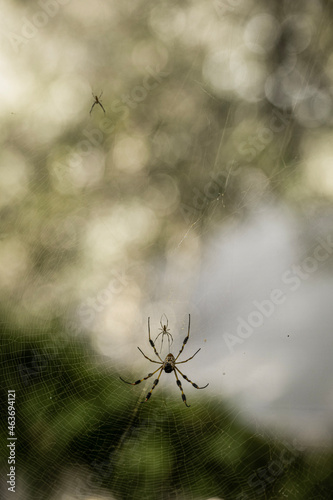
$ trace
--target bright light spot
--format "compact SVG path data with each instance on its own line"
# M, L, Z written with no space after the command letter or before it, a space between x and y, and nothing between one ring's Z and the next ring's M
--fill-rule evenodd
M172 6L168 5L158 5L152 9L149 22L151 27L154 32L162 38L169 40L183 34L186 27L186 15L184 11L181 7Z
M274 16L266 14L260 14L251 18L251 19L247 24L244 33L244 41L247 47L252 51L259 54L265 54L274 48L277 39L280 33L280 28L279 23Z
M96 347L104 354L114 357L116 350L118 358L124 355L124 352L129 355L136 354L136 344L139 340L141 334L143 340L145 328L141 324L141 313L138 307L138 299L140 299L140 290L130 284L122 294L114 297L112 304L106 309L103 317L97 326L96 342ZM129 334L132 339L136 339L134 343L129 340Z
M305 159L305 176L304 178L307 186L311 191L315 191L323 195L333 196L333 147L331 135L322 133L321 134L312 138L305 136L302 146L303 152L303 156Z
M244 45L236 50L231 51L227 50L220 51L209 54L206 59L203 66L203 76L218 93L223 95L229 92L235 92L240 95L245 99L249 101L257 100L261 96L265 74L262 64L258 61L250 54Z
M70 176L70 180L73 186L79 188L96 186L102 181L104 173L104 154L94 146L90 139L83 136L81 140L77 143L69 153L64 163L68 166L67 170Z
M142 138L138 137L131 137L123 135L118 139L115 145L113 152L113 158L115 165L119 170L123 170L129 172L135 172L141 170L144 166L148 159L149 153L145 144Z
M166 215L172 213L178 205L179 197L179 192L178 187L172 176L165 174L160 174L154 177L154 180L157 185L151 185L147 190L145 194L146 201L147 205L155 211L160 215Z
M87 236L86 243L90 257L95 266L107 264L114 258L125 258L124 250L128 251L133 247L130 245L148 245L156 236L155 232L157 228L156 218L151 210L133 202L130 206L126 206L118 205L113 208L109 208L111 214L105 217L105 207L102 214L97 210L95 219L87 224Z

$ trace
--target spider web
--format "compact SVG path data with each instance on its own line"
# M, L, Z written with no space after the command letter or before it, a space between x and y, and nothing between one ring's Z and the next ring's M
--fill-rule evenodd
M218 2L207 7L205 2L189 2L187 6L140 3L115 7L87 3L83 6L49 2L49 12L6 7L11 31L20 33L23 14L26 31L31 34L14 58L8 35L3 58L8 99L4 104L6 135L3 140L2 201L3 224L1 254L1 393L4 404L1 409L2 477L8 475L8 390L16 390L16 487L20 499L231 499L330 498L332 484L330 410L330 299L330 280L320 282L330 265L329 258L294 293L285 288L286 302L248 337L237 337L238 317L246 320L253 311L253 301L268 300L272 289L281 287L281 276L312 255L320 238L331 233L331 210L329 197L324 204L319 195L313 203L306 195L309 186L299 173L308 167L300 146L302 131L281 105L279 118L284 127L270 134L271 114L265 114L253 87L260 85L260 65L251 67L259 82L237 72L246 62L232 60L238 79L251 82L258 104L254 113L241 86L236 100L231 88L217 88L214 67L229 71L220 49L226 32L229 46L240 44L243 19L251 20L254 12L242 2ZM171 352L177 354L186 335L188 313L191 317L191 334L180 360L200 352L180 369L194 382L207 389L197 390L181 378L190 409L184 405L174 374L163 373L148 402L142 403L153 384L154 376L136 386L125 385L118 376L132 382L149 374L155 367L138 352L137 346L155 360L148 341L147 318L151 317L152 339L158 335L161 317L165 313L173 340ZM330 123L319 96L312 122L303 109L304 129ZM310 309L309 294L326 320L311 323L306 315L290 315L290 310ZM102 90L107 117L97 105L89 118L91 91L99 95ZM316 2L317 8L306 3L310 19L322 5L319 27L330 15L325 3ZM300 92L309 86L315 65L310 56L308 78L295 89ZM287 201L305 212L301 220L285 208ZM163 360L168 353L168 343L159 338L156 344ZM1 486L1 498L12 498L5 480ZM198 19L206 19L212 37L203 30ZM229 350L226 333L239 340ZM47 27L34 30L30 23L43 23L47 16ZM80 35L80 46L71 33L75 24ZM125 106L121 98L129 94L132 100ZM153 86L145 96L143 82ZM21 83L12 71L13 59ZM311 157L318 144L312 139ZM199 47L194 31L203 38ZM307 420L312 403L314 418ZM298 251L282 253L290 246Z
M30 491L31 498L57 497L60 493L67 498L113 497L107 490L112 490L116 498L197 498L205 491L207 498L228 498L279 498L284 496L303 497L308 487L304 483L302 459L305 447L295 440L281 440L258 423L249 413L234 406L222 404L218 396L203 392L198 396L186 386L190 409L183 406L178 388L174 382L168 387L166 373L148 404L141 404L152 383L129 389L119 381L117 370L110 369L109 361L93 354L89 345L72 342L61 350L56 342L53 346L45 335L43 339L34 335L17 336L13 343L11 333L3 336L2 366L6 365L9 373L3 372L8 386L16 388L16 408L25 408L17 422L20 455L17 468L26 471L19 483L26 484L25 495ZM309 480L315 482L318 472L317 466L326 467L326 454L317 454L309 469ZM321 486L324 499L326 490Z

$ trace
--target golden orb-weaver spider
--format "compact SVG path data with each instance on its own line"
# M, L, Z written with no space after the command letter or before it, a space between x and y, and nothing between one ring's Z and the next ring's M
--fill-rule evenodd
M137 382L131 383L126 381L120 377L121 380L126 383L132 385L136 385L153 376L159 370L159 375L155 380L151 390L149 392L143 402L148 401L154 389L158 383L163 370L167 373L174 372L177 384L180 389L182 395L182 399L187 407L191 407L186 403L186 397L183 391L182 385L176 373L179 372L185 380L192 384L196 389L205 389L210 384L206 384L204 387L200 387L191 381L187 376L182 373L176 365L187 362L193 358L201 349L199 348L191 357L184 361L176 362L182 352L189 338L190 332L190 315L189 313L188 333L184 340L181 348L176 358L170 352L163 361L157 351L154 343L151 339L150 330L150 318L148 318L148 324L149 342L160 361L151 360L148 356L147 357L139 347L138 348L145 358L154 363L161 365L159 368L142 379L135 381ZM162 330L160 334L167 330L167 325L165 325L165 330L161 322Z
M155 339L154 342L155 343L159 336L162 335L161 346L161 350L162 352L163 344L163 340L165 335L166 335L168 339L169 351L171 346L173 342L173 337L170 332L168 326L168 319L166 315L164 314L163 314L160 320L160 326L161 324L160 332ZM166 318L166 324L162 324L162 320L163 316ZM171 339L171 345L170 342L170 337Z
M92 93L93 96L95 100L94 103L93 103L89 113L91 114L91 113L93 109L96 104L99 104L103 111L104 111L104 115L106 113L104 108L100 100L101 97L103 93L103 90L99 96L95 95Z

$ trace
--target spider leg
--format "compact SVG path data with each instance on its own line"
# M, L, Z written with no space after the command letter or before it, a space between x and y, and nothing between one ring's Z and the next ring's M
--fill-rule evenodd
M163 345L164 335L167 335L168 339L169 351L170 353L170 349L173 342L173 338L171 334L167 331L162 330L157 336L154 341L155 344L157 340L160 335L162 335L161 347L161 351L162 351ZM170 342L170 336L171 338L171 345Z
M105 115L106 112L103 106L99 100L98 103L101 107L103 110Z
M163 334L162 336L163 331L161 331L157 336L154 341L154 345L155 344L159 336L162 335L161 347L161 351L162 351L163 343Z
M103 93L103 91L102 91L98 99L100 99L102 97Z
M201 349L200 347L194 354L194 355L187 359L187 360L175 363L178 364L185 363L193 358Z
M152 373L150 373L145 377L142 379L135 381L137 382L131 383L126 381L120 377L119 378L124 382L130 385L136 385L149 378L155 373L159 370L161 370L160 366L159 368Z
M96 101L95 101L92 106L89 113L91 114L92 111L96 103Z
M194 383L176 367L175 366L175 370L177 370L182 376L185 380L192 384L192 386L196 388L197 389L202 389L206 388L209 384L209 383L204 386L205 387L200 387L196 384Z
M140 402L143 403L147 401L148 401L151 396L152 392L158 383L163 370L163 365L160 369L160 372L157 379L155 379L154 383L151 390L149 392L146 397L144 401Z
M138 347L139 351L142 353L145 358L154 363L162 364L160 362L153 360L152 360L147 356L144 354L142 350Z
M189 315L188 332L188 333L183 342L183 344L176 358L175 357L175 361L176 361L182 352L189 338L190 332L190 313Z
M169 334L168 338L169 352L171 348L171 346L173 343L173 338L171 334ZM170 342L169 335L171 338L171 345Z
M163 363L163 361L159 355L157 351L154 343L151 339L150 330L150 317L148 317L148 325L149 341L150 345L153 347L155 353L161 362Z
M174 370L174 373L177 380L177 384L181 391L182 395L182 399L187 407L189 407L191 406L186 403L186 397L183 391L182 385L180 380L179 379L177 375L176 370Z
M168 339L169 352L170 352L171 346L173 342L173 337L167 330L166 334ZM170 336L171 338L171 344L170 341ZM163 341L163 336L162 339Z

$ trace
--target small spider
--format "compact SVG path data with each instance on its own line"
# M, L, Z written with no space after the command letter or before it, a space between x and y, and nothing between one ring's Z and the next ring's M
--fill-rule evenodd
M179 372L185 380L192 384L194 388L198 389L202 389L206 388L210 384L207 384L203 387L198 387L198 385L194 383L185 375L178 369L176 365L187 362L193 358L201 349L198 349L191 357L184 361L176 362L182 352L189 338L190 332L190 314L189 316L188 331L187 335L184 340L181 348L176 358L170 352L166 357L164 361L163 361L157 351L154 343L151 339L150 332L150 318L148 318L148 324L149 342L154 351L156 355L160 361L151 360L149 357L144 354L142 350L138 347L139 351L142 353L145 358L154 363L161 365L159 368L142 379L135 381L137 382L131 383L126 381L120 377L121 380L126 383L132 385L136 385L149 378L159 371L159 375L155 380L151 390L149 392L143 402L148 401L154 389L158 383L163 370L167 373L174 372L176 378L176 382L180 390L182 395L182 399L187 407L191 406L186 403L186 397L183 391L181 382L177 376L177 372ZM161 335L164 333L164 327L161 323L162 329ZM166 329L167 332L167 325L165 325Z
M160 332L157 336L154 341L155 344L157 339L160 335L162 335L161 346L161 350L162 352L163 344L163 340L165 335L166 335L168 339L169 351L171 346L173 342L173 338L168 328L168 319L165 314L163 314L160 320L160 326L161 324ZM166 324L162 325L162 321L163 315L166 319ZM171 339L171 345L170 342L170 337Z
M105 110L100 100L101 97L103 93L103 90L98 98L98 96L93 94L92 92L92 94L95 100L90 110L90 115L93 109L96 104L99 104L102 109L104 112L105 115Z

